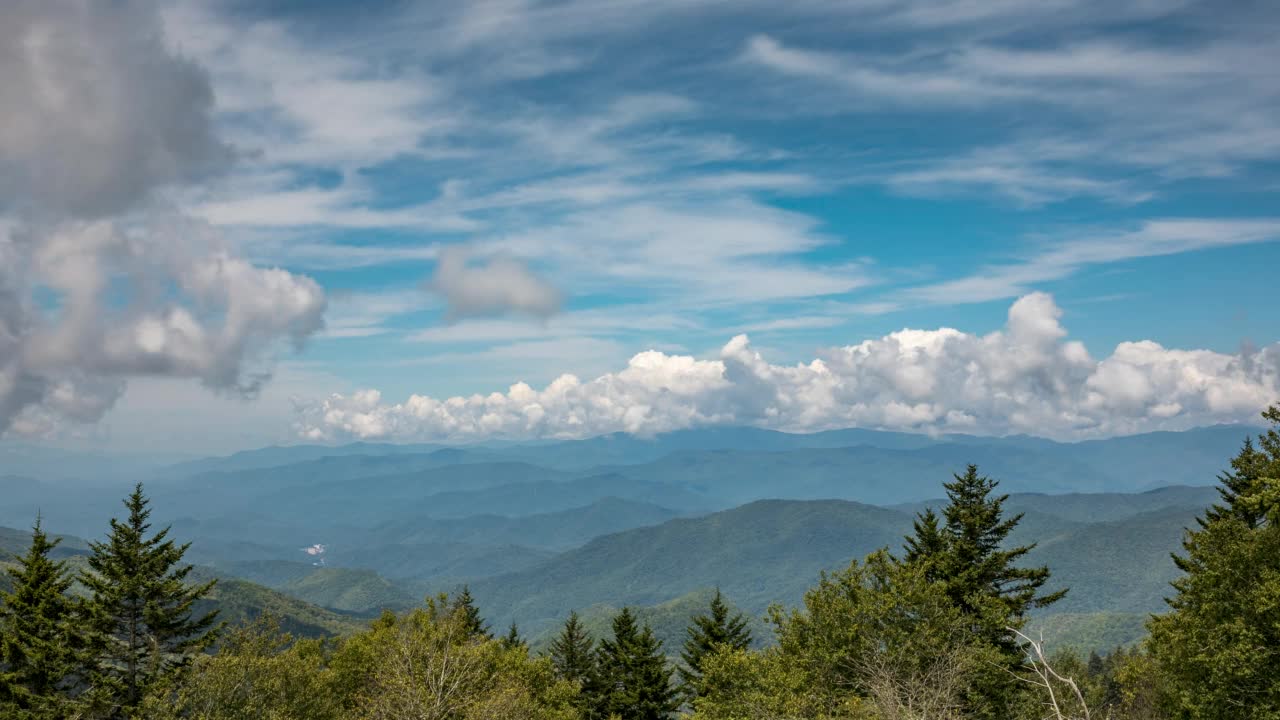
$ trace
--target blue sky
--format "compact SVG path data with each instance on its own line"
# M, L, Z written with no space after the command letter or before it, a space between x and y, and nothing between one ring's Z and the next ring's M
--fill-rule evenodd
M268 343L248 360L273 375L252 400L230 398L206 372L122 372L119 396L93 421L41 432L56 442L142 444L163 426L184 449L223 449L299 438L474 439L496 436L554 436L735 421L798 430L845 425L1082 437L1246 419L1279 394L1273 284L1280 257L1280 63L1274 40L1280 15L1270 3L1036 1L972 2L792 2L502 0L466 3L175 3L154 7L168 53L198 67L211 91L210 131L233 156L219 171L159 184L129 214L176 212L253 265L316 281L324 294L323 329L291 327L300 351ZM951 371L930 364L929 379L870 380L851 368L838 392L782 375L819 357L834 368L838 349L879 342L898 330L956 328L974 343L994 332L1016 336L1010 308L1029 295L1056 358L1079 340L1091 360L1020 367L1016 389L994 365L983 372L990 393L1015 398L1005 406L902 386L889 395L865 388L900 382L931 388ZM754 372L770 399L757 401L737 382L733 401L692 392L668 407L652 396L689 379L679 371L638 395L621 392L602 418L579 412L600 397L593 390L557 411L545 396L522 404L507 393L502 408L429 421L404 405L412 394L440 401L527 383L538 392L562 374L610 380L643 350L660 351L664 362L721 363L708 372L734 375L725 345L741 333L770 368ZM1167 354L1142 363L1116 387L1096 378L1119 344L1152 340ZM875 412L833 411L841 404L880 404ZM1035 356L1030 339L1000 352ZM1049 410L1034 387L1056 387ZM1211 359L1168 354L1209 350Z

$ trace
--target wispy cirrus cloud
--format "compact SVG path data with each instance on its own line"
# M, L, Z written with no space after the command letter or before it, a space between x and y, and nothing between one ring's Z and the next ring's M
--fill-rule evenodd
M1062 279L1089 267L1143 258L1178 254L1231 246L1280 241L1280 219L1273 218L1244 220L1175 218L1147 221L1134 230L1101 233L1088 237L1044 243L1043 247L1020 261L985 266L972 275L909 289L902 294L912 300L937 303L985 302L1017 296L1042 283Z
M865 178L904 192L933 194L995 192L1018 203L1035 206L1077 197L1093 197L1125 205L1151 200L1170 179L1227 176L1274 158L1280 147L1280 80L1264 69L1275 61L1274 51L1262 30L1224 26L1191 40L1136 39L1120 35L1026 46L1015 29L958 43L952 38L923 37L906 49L852 51L801 48L768 35L758 35L745 42L741 62L793 81L775 88L779 97L794 96L800 103L813 94L796 89L807 84L834 89L834 96L823 94L824 112L865 114L891 111L956 112L997 121L1002 113L1017 112L1019 129L1013 140L948 149L925 159L906 157L866 173Z

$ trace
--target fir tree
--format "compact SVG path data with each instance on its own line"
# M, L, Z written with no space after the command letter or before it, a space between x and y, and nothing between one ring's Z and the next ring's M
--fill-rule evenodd
M481 616L468 586L464 585L461 592L454 599L451 607L452 611L462 613L464 626L471 637L490 641L493 637L487 625Z
M593 640L583 627L576 612L571 612L560 633L550 644L549 653L550 659L560 678L577 684L581 687L585 687L594 670Z
M140 482L124 503L129 512L127 521L110 520L111 533L105 542L91 542L90 570L82 573L79 580L93 593L87 606L96 657L92 671L95 698L110 718L127 717L153 687L176 676L199 653L215 641L219 628L215 627L216 611L196 617L193 604L211 590L215 581L189 585L186 580L193 566L180 564L189 545L178 545L168 538L168 527L148 537L150 510Z
M510 625L508 633L499 640L504 648L509 650L519 648L527 648L527 645L520 636L517 624L513 621Z
M662 651L662 643L656 638L648 625L639 627L630 608L624 608L613 620L613 638L601 640L597 653L597 672L593 681L595 713L598 717L616 716L624 720L659 720L667 717L680 706L677 694L671 685L671 674Z
M709 613L693 617L692 622L686 629L686 640L680 657L684 665L678 669L685 692L691 699L697 696L699 683L702 676L704 658L719 649L744 650L751 645L751 637L746 618L740 613L731 613L729 605L725 601L718 587L709 605Z
M63 562L53 561L50 556L61 540L50 540L37 517L32 532L32 539L27 553L17 560L17 567L7 570L13 586L12 592L0 592L0 709L5 717L29 719L60 718L70 715L71 698L81 681L83 637L78 629L77 604L67 593L73 582Z

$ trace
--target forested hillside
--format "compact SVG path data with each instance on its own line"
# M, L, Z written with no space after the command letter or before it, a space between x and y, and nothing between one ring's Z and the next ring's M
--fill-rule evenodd
M562 543L634 510L659 523L606 534L520 569L419 595L371 570L326 565L327 549L309 547L312 562L239 559L218 570L186 565L189 550L151 522L152 504L138 484L102 542L47 534L41 517L31 532L1 529L0 709L21 718L417 718L514 717L655 720L680 714L703 720L749 718L1040 718L1047 702L1055 718L1220 718L1227 703L1244 703L1255 718L1280 710L1274 633L1266 618L1274 610L1280 545L1280 436L1275 428L1238 451L1217 487L1169 487L1138 494L1009 495L973 464L940 485L944 498L887 508L843 500L762 500L705 515L673 518L658 506L620 500L592 503L575 513L425 521L420 540L435 541L451 529L472 542L491 533L501 541L520 529ZM424 716L408 709L424 701L440 709ZM376 532L413 533L402 522ZM1280 429L1280 409L1267 415Z

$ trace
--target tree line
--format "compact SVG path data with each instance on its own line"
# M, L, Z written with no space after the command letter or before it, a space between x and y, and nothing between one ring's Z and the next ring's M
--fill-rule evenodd
M629 607L614 616L608 636L593 639L573 612L544 653L533 653L514 624L495 637L468 590L431 597L420 607L402 615L386 612L361 633L329 640L291 638L269 616L231 629L193 607L213 585L187 583L186 547L168 540L166 529L149 536L149 510L140 485L126 501L128 520L112 523L107 541L92 544L89 569L74 577L49 554L56 545L36 522L29 551L10 572L14 587L0 607L0 718L49 718L477 720L487 718L655 720L683 715L693 720L1033 720L1280 720L1280 407L1263 413L1271 428L1245 444L1219 479L1221 498L1186 533L1166 613L1150 618L1148 637L1137 647L1082 658L1067 650L1051 651L1024 630L1029 615L1063 598L1046 567L1025 567L1022 561L1034 545L1010 546L1006 541L1022 517L1006 515L998 485L972 465L945 484L946 506L918 514L901 550L882 549L819 578L798 607L770 607L771 643L754 643L746 621L717 590L706 611L692 619L675 659Z

